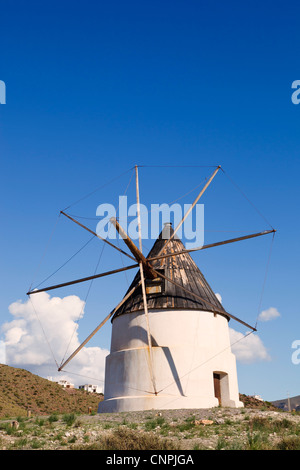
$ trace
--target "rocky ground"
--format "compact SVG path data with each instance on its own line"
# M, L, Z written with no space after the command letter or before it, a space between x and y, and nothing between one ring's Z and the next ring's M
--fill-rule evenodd
M235 409L223 408L214 408L207 410L165 410L160 412L154 411L89 415L76 415L72 414L25 418L7 419L0 421L0 449L5 450L37 449L48 450L155 450L163 449L192 450L241 450L271 450L275 449L290 450L300 450L300 414L250 408Z

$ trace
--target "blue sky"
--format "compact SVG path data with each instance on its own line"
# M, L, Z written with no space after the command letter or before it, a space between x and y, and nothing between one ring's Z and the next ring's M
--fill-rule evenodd
M26 293L31 283L38 284L90 239L88 234L60 217L49 247L47 243L61 209L71 205L70 214L92 217L85 222L94 230L96 207L103 202L116 204L118 196L125 192L134 165L139 164L141 201L147 204L175 201L212 173L211 166L220 164L225 171L218 174L202 201L205 206L205 243L270 228L227 177L235 182L277 231L275 238L261 309L276 308L280 314L275 320L258 323L258 334L271 360L238 365L240 392L248 394L257 393L269 400L300 394L299 366L292 363L292 341L300 339L299 316L299 218L299 142L300 106L291 103L292 82L300 78L299 4L295 1L229 2L176 1L40 2L28 0L1 5L1 48L0 79L6 83L6 105L0 105L1 199L1 324L13 321L8 307L18 300L27 302ZM193 257L216 292L220 292L228 310L252 324L256 322L271 239L269 235L256 240L209 250ZM79 332L82 341L123 296L133 273L93 283ZM95 240L52 279L54 283L92 274L103 246ZM128 262L106 247L97 272L122 266ZM110 330L109 324L90 344L109 348ZM87 284L55 294L86 296ZM134 186L131 180L128 199L134 203ZM72 204L96 188L101 188L78 204ZM194 191L181 202L191 202L196 195ZM47 251L37 272L46 245ZM240 325L229 323L241 332ZM152 248L149 240L144 249Z

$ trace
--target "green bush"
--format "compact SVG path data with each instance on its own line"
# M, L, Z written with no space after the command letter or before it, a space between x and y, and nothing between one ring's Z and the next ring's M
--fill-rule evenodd
M63 422L68 426L72 426L74 423L76 419L76 417L74 413L69 413L71 414L64 414L62 420L63 418Z
M59 419L57 414L55 413L54 413L50 415L48 419L48 421L51 423L59 421L57 420Z

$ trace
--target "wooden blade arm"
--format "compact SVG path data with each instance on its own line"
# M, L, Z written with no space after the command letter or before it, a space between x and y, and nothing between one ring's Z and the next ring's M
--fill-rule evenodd
M55 285L37 290L35 290L27 292L27 295L35 294L38 293L55 289L87 281L94 279L100 278L106 276L121 272L135 268L140 266L137 264L133 265L106 272L75 280Z
M135 259L130 255L119 248L112 243L102 237L95 232L90 229L84 225L79 222L75 219L62 211L59 212L74 222L95 236L123 254L135 261Z
M122 300L114 309L93 331L85 340L69 357L58 369L58 371L61 371L75 356L100 329L114 314L117 310L134 292L141 284L141 280L135 287L128 292L128 293Z
M277 231L274 229L270 230L252 234L236 238L230 239L223 241L205 245L201 246L203 247L198 247L190 249L186 249L181 251L176 252L149 258L148 259L147 257L148 261L152 261L160 259L183 254L191 252L198 251L214 247L232 243L240 241L257 237L272 233L274 233Z
M155 378L154 374L153 359L152 340L151 337L149 319L148 312L148 308L146 294L145 281L143 271L143 265L141 261L140 263L140 270L141 280L142 290L143 300L145 319L146 317L147 334L148 344L149 358L150 374L154 392L155 395L157 395L157 391Z
M148 342L149 364L150 374L154 392L155 395L157 395L156 383L154 374L153 359L152 342L150 329L146 291L144 275L144 269L142 259L139 263L140 271L143 300L145 319L146 317L147 336ZM138 172L138 168L139 167L135 166L136 182L136 188L137 210L138 219L139 241L139 247L140 255L142 255L142 237L141 228L140 207L139 184ZM145 262L148 263L146 260L145 258Z
M148 261L142 253L134 243L128 235L120 225L116 218L111 218L110 220L112 224L113 224L120 235L134 256L136 261L139 263L141 262L143 265L144 270L147 275L148 278L153 279L157 277L157 276L153 269Z
M169 239L167 240L165 244L160 251L158 255L159 256L165 249L169 243L174 237L177 232L198 201L204 193L220 169L222 167L219 165L213 173L207 182L194 201L191 206L186 213L175 229L173 233Z
M255 328L231 314L227 312L217 309L213 304L187 289L185 287L169 278L162 274L156 271L157 275L162 278L173 284L186 292L191 295L205 303L210 305L214 308L214 312L219 314L226 315L238 322L251 329L254 331L258 331Z

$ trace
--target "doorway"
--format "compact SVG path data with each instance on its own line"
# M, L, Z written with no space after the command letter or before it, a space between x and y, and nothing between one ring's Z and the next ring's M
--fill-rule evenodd
M213 372L214 390L214 394L217 399L218 399L219 405L220 406L227 406L229 401L229 392L228 375L227 373L216 371L217 372Z
M217 399L218 399L219 405L220 406L222 406L221 393L221 378L220 374L217 373L213 373L214 387L214 394Z

